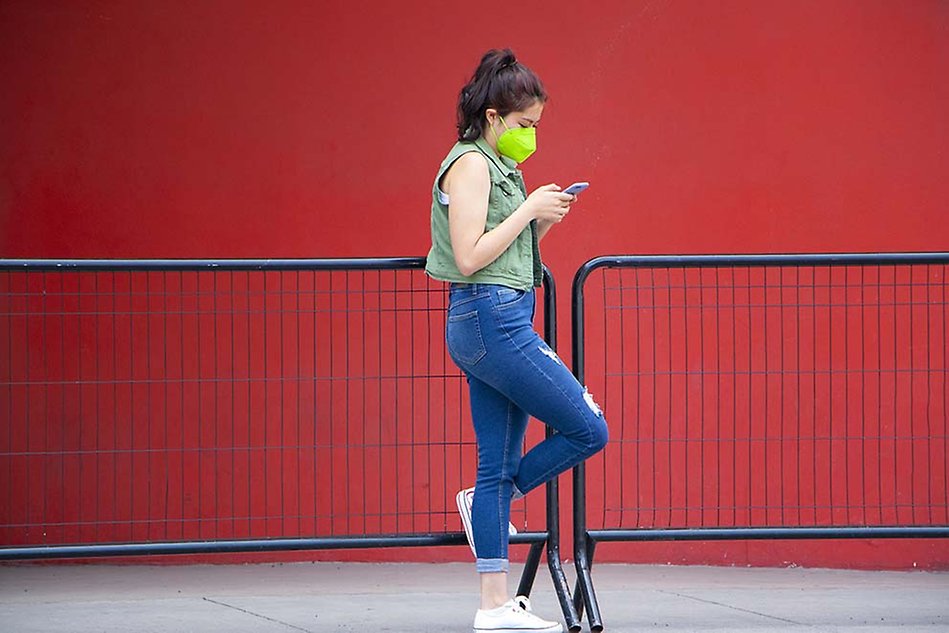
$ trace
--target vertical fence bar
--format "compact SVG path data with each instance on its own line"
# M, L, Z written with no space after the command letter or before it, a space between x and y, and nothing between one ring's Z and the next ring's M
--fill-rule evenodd
M546 484L546 494L547 552L548 566L556 594L569 631L575 633L581 629L580 615L571 599L569 587L563 567L560 551L561 536L560 525L559 482L555 477ZM544 338L550 348L556 352L557 348L556 285L553 277L546 265L543 270L544 282ZM549 438L554 432L548 426L544 435Z
M591 631L600 631L603 627L592 581L588 546L588 537L586 523L586 482L585 463L580 463L573 470L574 506L574 547L575 565L577 572L577 590L574 597L574 607L580 617L585 606ZM573 285L572 318L572 353L574 374L581 385L585 384L584 311L584 299L583 290L586 279L595 268L601 265L594 261L584 265L576 274Z

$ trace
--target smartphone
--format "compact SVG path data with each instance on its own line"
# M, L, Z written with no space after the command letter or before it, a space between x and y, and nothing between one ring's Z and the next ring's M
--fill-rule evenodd
M576 195L585 190L589 186L589 182L576 182L571 185L562 191L562 193L568 193L566 194Z

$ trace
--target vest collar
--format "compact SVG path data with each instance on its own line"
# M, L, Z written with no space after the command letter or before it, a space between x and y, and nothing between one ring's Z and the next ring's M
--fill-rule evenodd
M491 159L505 177L508 177L517 171L517 164L513 160L503 156L499 156L491 147L483 137L479 137L474 143L490 161Z

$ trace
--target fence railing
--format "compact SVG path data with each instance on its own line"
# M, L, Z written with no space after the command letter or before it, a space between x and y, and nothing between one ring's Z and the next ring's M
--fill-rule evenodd
M0 261L0 487L0 560L348 548L465 545L454 503L455 491L472 483L477 457L464 379L447 354L443 338L447 291L424 275L424 258L250 260ZM550 574L571 630L580 628L560 561L557 481L547 487L546 505L539 496L515 505L511 518L520 531L510 542L531 544L518 592L529 595L545 545ZM548 341L555 346L555 288L545 273L544 316ZM538 425L528 435L528 443L543 438Z
M475 470L476 454L463 380L444 349L445 290L422 273L422 258L383 259L46 261L0 259L0 475L0 560L15 559L407 546L462 545L453 498ZM531 544L519 592L529 594L545 544L552 581L570 631L578 631L584 607L594 631L603 629L590 571L598 541L949 536L949 313L949 254L601 257L585 263L573 285L573 356L575 375L597 395L612 429L605 451L574 471L574 525L577 589L571 600L561 563L557 481L548 485L545 505L531 497L511 515L520 532L511 542ZM549 345L556 347L555 286L545 270L544 329ZM603 488L587 486L586 469L597 471ZM527 443L541 439L535 426Z
M949 291L949 253L875 255L622 256L591 259L576 274L573 289L573 357L576 376L596 394L607 415L612 437L605 450L574 471L575 554L579 580L574 600L581 615L585 606L592 631L603 627L590 574L597 541L908 537L949 537L949 407ZM587 486L586 471L596 472L603 488Z

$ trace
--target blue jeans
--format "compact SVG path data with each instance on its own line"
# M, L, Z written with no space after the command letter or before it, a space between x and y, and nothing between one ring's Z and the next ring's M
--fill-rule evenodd
M467 374L473 422L478 444L478 467L472 510L472 528L477 556L477 570L482 573L508 571L508 525L512 495L521 496L594 454L606 445L608 433L603 414L587 391L533 329L535 293L491 284L461 284L451 283L446 333L448 350L453 360ZM558 431L522 456L521 451L529 415L533 416Z

